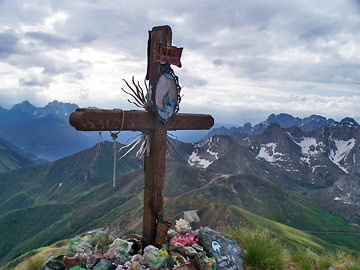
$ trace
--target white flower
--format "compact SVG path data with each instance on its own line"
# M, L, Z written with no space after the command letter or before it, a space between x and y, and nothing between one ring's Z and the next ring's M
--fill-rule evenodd
M175 221L176 225L175 223L175 228L178 233L186 233L192 230L191 229L189 222L185 220L180 218L179 220Z

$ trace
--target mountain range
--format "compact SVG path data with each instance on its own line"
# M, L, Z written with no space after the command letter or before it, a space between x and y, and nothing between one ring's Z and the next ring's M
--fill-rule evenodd
M304 131L295 126L288 128L281 128L279 124L275 123L270 124L261 134L253 135L240 133L236 133L229 136L215 136L202 142L195 144L193 150L188 159L188 164L191 166L213 171L231 174L250 173L262 176L290 190L303 190L303 194L309 199L320 205L331 213L340 217L351 223L360 224L360 126L354 119L346 118L341 121L309 131Z
M20 104L16 104L9 110L2 109L0 113L0 137L15 145L24 151L32 153L40 158L46 159L51 161L67 155L75 153L95 144L97 142L95 134L87 134L80 132L76 132L68 123L68 115L78 107L74 104L68 104L54 101L42 108L38 108L32 105L27 100Z
M66 239L84 231L105 226L110 228L117 234L128 232L141 232L143 196L143 171L142 162L137 161L133 153L117 163L117 174L116 187L112 188L112 143L106 142L70 156L45 165L26 167L0 174L0 239L0 265L32 249L47 245L62 239ZM360 230L329 214L293 191L289 191L265 178L249 172L227 173L215 172L213 166L226 156L222 156L205 169L187 165L187 158L192 150L192 144L176 141L170 151L166 169L165 194L165 215L174 219L186 210L197 209L201 220L196 226L206 225L218 229L228 226L251 223L256 219L266 223L276 221L298 229L320 231L324 230L341 232L345 231L360 232ZM313 241L323 243L314 247L325 246L330 249L335 249L336 245L313 236ZM360 240L351 241L354 247ZM308 244L299 240L300 245ZM234 139L227 138L229 142ZM219 142L223 141L219 136Z
M69 125L69 115L78 108L78 105L69 103L60 102L55 100L42 107L36 107L27 101L15 105L8 110L0 107L0 137L15 145L24 151L32 153L40 158L52 161L70 155L88 148L94 145L103 139L113 141L109 132L102 132L101 139L98 132L79 132ZM200 130L198 131L175 131L171 132L176 138L184 141L193 142L201 140L208 132ZM124 131L119 134L118 142L127 143L129 139L138 134L138 132Z
M242 126L238 127L232 127L228 128L222 125L220 128L214 128L207 134L206 138L209 138L215 135L230 135L238 133L244 133L254 135L262 133L271 123L277 123L283 128L289 128L293 126L297 126L304 131L310 131L322 126L326 126L331 124L336 121L330 118L328 119L322 116L317 115L313 115L304 118L294 117L291 115L284 113L276 114L270 114L266 120L253 126L248 122Z
M76 130L68 124L69 115L78 108L77 104L65 103L54 100L43 107L36 107L27 101L15 105L9 110L0 107L0 137L15 145L26 152L32 153L40 158L52 161L75 153L90 147L102 140L99 136L98 132L80 132ZM192 143L200 141L204 138L209 138L215 135L230 135L238 133L243 133L255 135L263 132L270 123L278 123L281 127L286 128L296 125L304 131L313 130L320 126L330 125L335 122L332 118L328 119L322 116L314 115L304 118L294 117L288 114L283 113L281 114L272 114L264 121L253 126L248 122L241 127L228 124L215 123L214 127L210 132L204 131L176 131L170 132L179 140ZM124 131L120 133L118 141L125 144L129 139L139 133L135 132ZM111 137L108 132L102 132L103 139L112 141Z
M360 237L356 235L349 237L348 233L360 234L360 164L360 126L354 119L346 118L338 122L318 116L301 119L286 114L270 115L266 121L254 126L252 132L236 132L225 135L214 135L197 143L189 143L169 138L166 168L164 215L176 220L183 211L197 209L201 222L194 226L210 226L216 229L237 225L270 226L277 234L285 230L289 241L298 245L311 246L314 250L348 248L360 251ZM127 232L141 232L143 196L143 161L136 160L134 152L117 162L116 188L112 188L113 156L113 142L99 143L89 148L45 164L38 164L42 161L4 140L0 140L0 161L7 160L8 167L0 173L0 250L0 265L32 249L37 248L94 228L107 227L117 235ZM22 125L34 127L30 130L35 136L32 143L41 147L44 142L43 152L52 153L50 141L66 148L71 146L67 140L74 144L78 137L72 138L73 133L81 138L87 135L68 128L67 117L76 106L57 102L39 109L26 102L9 110L0 110L0 118L3 122L1 134L9 134ZM41 132L44 128L55 137L47 141ZM290 229L303 237L297 240L289 233ZM315 235L305 234L294 229L310 231ZM322 232L332 232L330 237Z

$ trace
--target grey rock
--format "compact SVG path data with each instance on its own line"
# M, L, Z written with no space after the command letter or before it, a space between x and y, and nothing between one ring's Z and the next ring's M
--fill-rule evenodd
M61 254L60 256L54 257L50 257L45 264L40 267L39 269L42 270L49 270L47 269L56 270L61 270L65 269L65 267L62 262L62 260L63 256Z
M145 247L143 256L148 265L152 268L156 269L160 269L165 268L166 262L166 256L162 253L161 253L159 249L151 245Z
M112 261L111 260L107 260L103 259L101 260L100 261L100 262L96 264L96 266L92 269L97 270L110 270L114 268L112 264Z
M207 227L201 227L199 230L199 240L204 248L208 255L214 258L216 262L216 270L243 270L243 262L241 257L244 252L239 246L237 242L233 239L219 232L213 230Z

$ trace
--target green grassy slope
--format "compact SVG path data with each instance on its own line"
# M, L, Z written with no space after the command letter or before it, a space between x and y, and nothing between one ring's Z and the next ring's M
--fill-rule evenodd
M135 196L139 189L126 188L125 181L131 182L139 178L142 182L142 169L138 170L137 175L130 175L118 181L116 188L112 188L113 144L108 142L101 144L101 148L94 147L57 161L43 165L23 168L0 174L0 226L1 230L0 235L1 242L0 247L0 264L29 250L71 236L77 232L106 224L114 220L116 216L108 216L115 208L120 206L129 199ZM133 155L117 162L117 176L124 175L140 167L139 163ZM41 210L41 214L27 215L33 212L37 213ZM136 187L142 188L141 184L137 182ZM19 234L23 236L19 238Z
M101 148L95 147L86 150L76 154L54 162L39 166L22 168L8 173L0 174L0 216L9 210L21 208L25 197L26 206L33 206L56 202L67 202L85 191L89 191L95 186L102 183L112 183L113 161L112 143L106 142L105 144L101 144ZM140 163L132 155L117 162L117 177L140 167Z
M181 196L170 197L166 204L166 208L171 215L177 215L177 211L186 210L190 210L195 207L199 210L208 208L213 202L240 207L256 214L281 223L300 229L325 230L359 231L356 227L350 226L343 221L317 208L309 202L288 191L283 190L278 186L263 178L250 175L236 175L234 176L224 176L216 177L201 189L196 189L186 193ZM172 183L171 174L166 185L165 191L170 190L164 194L179 192L177 186ZM196 182L200 185L205 181L210 181L203 178L199 178L193 177L188 180L193 182L194 187ZM174 180L178 181L176 177Z
M42 247L34 250L32 250L13 260L0 269L7 270L13 269L16 270L26 270L33 269L37 266L45 263L47 259L51 256L58 256L65 253L67 251L70 240L61 240L49 246Z
M40 164L46 162L43 160L41 160L33 155L24 152L20 149L14 145L1 138L0 139L0 173L6 172L26 166L35 165Z
M82 192L76 195L71 199L62 203L55 204L47 203L37 207L18 209L9 212L0 217L0 239L4 239L4 244L0 246L0 265L5 262L16 257L29 250L35 248L50 244L61 239L72 237L74 234L95 228L105 226L121 216L121 223L126 224L123 229L130 230L135 226L128 220L133 220L134 224L138 224L141 219L142 202L137 196L142 192L143 174L141 169L125 175L117 179L118 183L114 189L111 183L103 183ZM17 237L21 231L21 238Z
M97 149L93 148L53 163L31 168L24 168L0 175L0 227L3 231L0 238L5 237L12 244L0 246L0 265L31 249L40 247L91 229L105 226L117 219L121 231L141 232L143 177L143 169L139 168L139 163L130 156L119 164L117 185L113 189L111 180L112 166L112 144L105 144L99 157L94 160ZM231 176L215 174L175 163L168 163L166 170L165 193L165 216L180 218L182 211L197 209L201 218L201 224L217 228L236 226L243 223L259 224L268 219L267 228L272 224L277 234L287 234L289 240L303 242L319 249L334 246L317 238L301 235L290 237L293 232L275 221L300 229L341 231L356 230L351 226L317 208L304 200L263 178L250 175L237 175ZM41 215L24 216L28 210L37 212L41 208ZM16 237L18 233L25 234L20 238ZM347 245L352 247L353 243ZM25 219L28 223L24 224Z
M65 215L71 212L71 207L64 205L55 204L53 205L45 205L31 208L27 208L11 211L0 217L0 258L2 263L4 258L9 252L11 255L11 259L20 255L25 251L17 248L18 245L25 242L30 238L37 234L42 232L45 230L55 222L62 219ZM28 248L35 248L37 245L29 245Z
M271 235L292 247L300 247L309 248L317 251L334 250L338 247L315 236L301 231L286 225L270 220L254 214L238 207L231 207L230 211L233 211L233 214L239 217L243 218L248 226L254 227L260 230L267 230Z
M273 237L282 242L284 249L292 250L307 249L320 253L327 254L334 251L343 249L344 247L332 244L313 235L306 233L282 224L259 216L245 210L239 207L222 205L221 203L213 203L215 208L227 214L231 213L232 216L235 217L237 224L243 224L255 231L256 229L260 232L265 230ZM41 256L44 262L50 255L56 254L57 255L65 252L63 242L68 243L64 240L59 244L54 244L48 247L41 248L33 251L9 263L7 267L5 267L6 270L17 269L26 269L26 265L30 264L34 258ZM226 233L231 233L232 229L231 227L224 227L219 229ZM237 229L243 230L238 225Z
M316 233L315 236L328 242L330 242L338 245L345 246L349 248L357 251L360 252L360 237L355 235L351 235L342 233L333 233L329 234L325 233Z

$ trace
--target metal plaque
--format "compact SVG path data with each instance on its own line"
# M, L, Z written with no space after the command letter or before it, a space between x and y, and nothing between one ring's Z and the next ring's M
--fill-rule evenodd
M155 62L159 62L161 64L165 64L167 63L178 66L179 68L182 66L180 60L183 49L184 48L178 48L174 46L168 46L157 43L155 43L154 46L154 57L153 61Z

